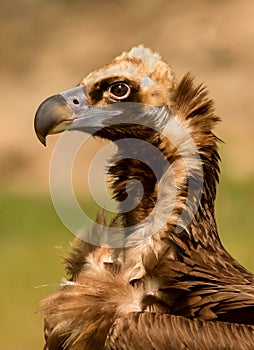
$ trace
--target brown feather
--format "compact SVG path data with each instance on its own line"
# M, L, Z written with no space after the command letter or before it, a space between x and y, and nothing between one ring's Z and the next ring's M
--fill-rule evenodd
M127 349L138 350L177 350L184 349L207 350L220 350L224 349L231 350L249 350L253 349L254 327L221 322L205 322L201 320L191 320L178 316L164 314L148 313L134 313L124 318L117 319L109 332L105 346L105 350L123 350Z

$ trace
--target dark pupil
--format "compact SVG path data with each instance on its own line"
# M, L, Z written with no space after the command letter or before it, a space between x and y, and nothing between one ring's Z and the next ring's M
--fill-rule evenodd
M115 96L119 97L123 96L127 93L128 89L129 88L125 85L123 84L119 84L115 86L113 86L111 91Z

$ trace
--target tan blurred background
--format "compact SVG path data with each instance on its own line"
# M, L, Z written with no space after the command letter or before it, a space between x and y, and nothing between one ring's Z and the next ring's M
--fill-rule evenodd
M0 146L1 220L1 254L4 258L5 280L2 289L3 318L1 347L5 349L36 349L42 346L41 317L32 313L38 309L37 302L49 289L37 291L34 287L44 283L58 283L63 269L59 263L61 254L47 247L64 244L72 238L57 220L48 195L48 173L50 160L57 137L52 137L46 150L36 139L33 129L33 117L38 106L46 97L74 86L88 73L110 61L115 56L137 44L141 43L158 51L171 66L180 79L186 71L192 71L198 82L205 82L216 102L217 113L224 121L217 127L217 133L226 143L221 145L222 165L222 182L219 194L218 214L223 240L228 249L247 266L254 270L254 259L252 255L254 240L252 236L254 222L252 218L254 189L253 132L254 124L254 0L188 0L184 1L170 0L141 0L135 1L111 0L75 1L45 0L2 0L0 6L0 107L1 111ZM51 215L54 221L42 228L42 221L46 222ZM52 261L52 265L48 265L43 261ZM244 236L242 231L247 232L248 236Z

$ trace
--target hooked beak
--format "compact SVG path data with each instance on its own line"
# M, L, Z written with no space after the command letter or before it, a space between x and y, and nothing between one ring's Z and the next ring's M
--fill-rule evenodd
M122 113L120 111L109 109L108 110L96 108L92 108L87 105L85 90L83 86L79 86L48 98L40 105L36 113L34 123L35 131L38 138L43 145L46 145L46 135L59 133L68 130L81 130L90 133L94 132L100 128L103 128L107 119Z

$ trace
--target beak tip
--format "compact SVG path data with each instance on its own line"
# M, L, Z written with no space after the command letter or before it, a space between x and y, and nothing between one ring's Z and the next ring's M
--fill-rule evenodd
M40 141L43 145L44 146L46 147L47 146L46 143L46 139L42 139L44 140L40 140Z
M44 146L46 147L46 137L39 134L36 135L39 140L43 145Z
M36 135L40 142L46 147L46 137L50 132L52 128L53 128L64 120L67 114L73 113L67 105L66 99L60 94L49 97L44 101L43 101L37 110L35 116L34 123L34 127Z

